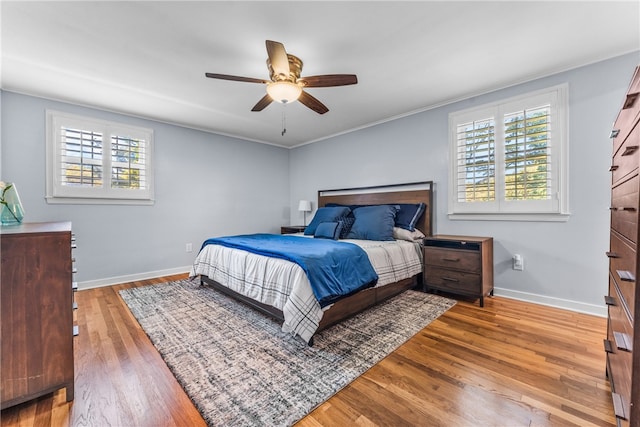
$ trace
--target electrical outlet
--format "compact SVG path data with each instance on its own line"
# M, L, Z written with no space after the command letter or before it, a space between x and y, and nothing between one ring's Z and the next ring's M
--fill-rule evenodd
M524 262L523 257L519 254L515 254L513 257L513 269L516 270L523 271L524 269Z
M191 253L193 249L192 247L192 243L186 243L186 251L187 253Z

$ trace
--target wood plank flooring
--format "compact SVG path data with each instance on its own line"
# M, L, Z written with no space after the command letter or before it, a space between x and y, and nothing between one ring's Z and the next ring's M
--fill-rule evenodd
M606 319L502 298L486 298L482 309L476 303L461 301L382 361L299 422L300 427L360 425L365 426L615 426L609 384L605 375L605 359L602 342L606 329ZM204 426L204 422L163 361L118 295L120 289L179 279L181 275L77 292L79 334L75 342L75 401L69 404L65 402L63 390L3 411L0 416L1 426L145 426Z

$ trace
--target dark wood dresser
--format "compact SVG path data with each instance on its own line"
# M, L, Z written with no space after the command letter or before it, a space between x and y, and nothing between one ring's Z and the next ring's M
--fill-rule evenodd
M640 426L640 331L636 331L638 324L634 314L640 313L640 294L635 291L639 255L638 246L639 237L638 228L639 205L640 128L638 121L640 113L640 67L637 67L615 123L611 136L613 142L611 210L609 262L609 290L605 300L608 307L608 325L607 338L604 343L607 354L607 373L611 385L614 408L619 426Z
M0 353L1 409L12 406L54 391L66 387L66 400L71 401L74 397L73 315L72 254L71 222L51 223L28 223L0 228L0 294L1 314Z
M425 291L438 290L473 297L480 299L480 306L484 307L484 296L493 295L493 238L487 237L440 235L425 237L423 246L424 264L423 284Z

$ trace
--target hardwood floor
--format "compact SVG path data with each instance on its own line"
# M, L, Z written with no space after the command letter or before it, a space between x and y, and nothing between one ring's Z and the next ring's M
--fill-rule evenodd
M606 328L606 319L502 298L485 298L485 308L463 300L382 361L299 422L304 427L357 425L375 426L615 426L608 381L605 375L605 359L602 342ZM77 292L79 334L75 342L76 381L74 403L65 403L63 390L1 412L1 426L203 426L204 422L118 295L119 289L179 279L183 275Z

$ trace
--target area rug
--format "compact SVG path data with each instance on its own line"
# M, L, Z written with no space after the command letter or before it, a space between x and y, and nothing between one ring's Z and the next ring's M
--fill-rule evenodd
M196 281L184 280L123 290L120 294L181 385L210 426L287 426L295 423L371 367L455 304L453 300L416 291L408 291L316 335L312 347L307 346L302 340L282 331L278 322Z

